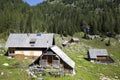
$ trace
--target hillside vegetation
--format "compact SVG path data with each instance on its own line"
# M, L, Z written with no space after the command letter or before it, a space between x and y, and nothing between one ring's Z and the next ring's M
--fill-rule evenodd
M83 33L76 33L76 34L72 36L77 37L81 40L80 41L78 44L73 44L69 46L63 47L62 46L62 42L65 40L69 40L73 37L68 36L68 37L61 36L57 34L55 34L55 39L56 45L60 47L75 63L75 67L76 75L72 76L70 75L66 75L61 77L57 76L58 77L47 75L49 76L43 76L37 75L40 77L45 79L46 80L80 80L103 80L101 79L106 78L112 80L119 80L120 78L120 49L120 43L118 43L118 41L114 39L111 40L112 45L110 46L106 46L105 43L106 43L105 41L101 41L101 39L88 40L81 38L83 37ZM37 80L37 78L33 78L27 75L27 71L26 71L28 68L29 63L30 65L30 60L28 59L10 59L6 57L8 56L0 56L0 72L4 72L4 75L0 75L0 80ZM92 49L90 48L94 48L107 49L109 53L109 54L113 59L115 62L116 63L107 64L93 63L87 60L87 53L88 49ZM10 65L8 66L3 66L4 63L8 63ZM2 52L3 54L6 52Z
M65 36L68 35L72 35L76 32L86 32L90 34L95 34L106 35L107 33L114 34L119 34L120 32L120 23L119 25L120 19L120 1L118 0L48 0L35 6L30 6L26 3L25 3L21 0L1 0L0 3L0 33L6 35L7 35L10 33L29 33L46 32L57 33Z
M120 43L115 39L111 38L110 43L111 41L111 46L108 46L104 45L109 41L105 37L106 41L101 41L102 38L98 39L90 40L83 39L84 33L91 34L98 34L102 36L104 36L110 34L115 35L120 34L120 0L47 0L35 6L31 6L21 0L0 0L0 47L2 47L0 51L0 80L37 80L37 78L32 78L29 76L27 74L28 65L30 64L30 60L28 59L16 59L18 60L6 58L8 57L3 55L1 55L6 53L6 51L3 47L5 44L7 38L10 33L56 33L55 35L56 45L60 47L73 61L75 61L76 66L75 67L76 75L74 76L66 75L62 77L48 76L39 76L46 79L44 80L96 80L101 80L105 78L112 80L120 80ZM87 59L87 50L91 48L103 48L108 50L109 54L113 59L116 62L112 64L101 64L89 62ZM61 43L65 40L69 40L73 37L77 37L81 40L78 44L74 44L70 46L63 47ZM3 64L8 62L9 66L4 66ZM80 32L85 32L83 33Z

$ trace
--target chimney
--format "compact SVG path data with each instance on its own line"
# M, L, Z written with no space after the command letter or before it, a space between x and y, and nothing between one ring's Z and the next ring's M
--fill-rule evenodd
M30 33L27 33L28 38L30 35Z

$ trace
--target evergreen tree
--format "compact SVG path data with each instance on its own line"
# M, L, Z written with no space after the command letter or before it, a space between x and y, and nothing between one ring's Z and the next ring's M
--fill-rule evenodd
M26 24L26 27L25 32L30 33L34 32L32 30L32 13L30 11L28 17Z
M120 19L120 11L119 6L120 0L48 0L41 3L36 6L30 6L26 3L25 3L21 0L0 0L0 33L2 33L9 32L7 33L14 32L25 32L29 33L36 32L44 32L46 31L52 33L57 33L63 35L72 35L77 32L82 32L80 31L86 32L86 30L87 30L91 31L88 33L93 34L101 34L103 35L107 33L108 32L112 34L120 34L120 23L119 25Z

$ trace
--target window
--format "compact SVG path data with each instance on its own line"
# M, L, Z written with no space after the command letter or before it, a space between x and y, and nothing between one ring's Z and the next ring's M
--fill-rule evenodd
M31 44L35 44L36 40L37 39L31 39L29 43Z
M10 50L9 53L14 53L14 50Z

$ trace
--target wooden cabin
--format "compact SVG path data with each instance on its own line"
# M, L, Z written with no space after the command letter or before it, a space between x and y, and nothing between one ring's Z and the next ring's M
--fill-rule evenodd
M54 45L55 45L54 39L54 35L52 34L42 34L38 33L36 34L25 33L21 34L10 34L6 43L6 46L5 46L7 49L8 56L11 56L16 58L25 57L32 57L30 58L39 57L41 54L42 56L43 51L44 51L50 47Z
M70 38L72 39L68 42L73 43L78 43L79 41L79 39L77 38Z
M49 48L46 52L42 53L43 54L30 65L30 70L31 68L33 72L34 71L35 74L36 72L44 74L44 73L47 74L45 73L53 74L57 74L61 75L68 74L73 74L74 76L75 72L74 70L75 64L75 62L68 57L60 48L56 46L53 46ZM37 72L36 70L37 67Z
M62 46L69 46L73 43L78 43L79 41L79 39L77 38L72 38L68 41L65 40L62 44Z
M69 41L64 41L62 44L62 46L69 46L70 45Z
M92 62L96 62L105 63L109 63L114 62L110 56L109 57L108 53L106 49L89 49L88 54L88 59Z

